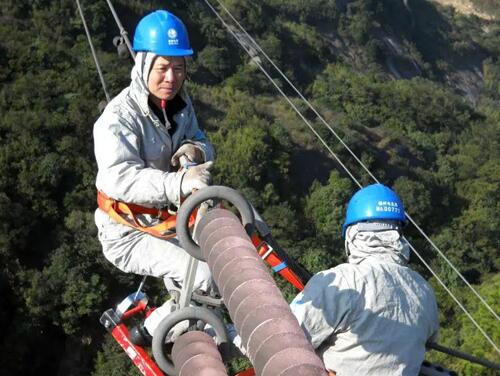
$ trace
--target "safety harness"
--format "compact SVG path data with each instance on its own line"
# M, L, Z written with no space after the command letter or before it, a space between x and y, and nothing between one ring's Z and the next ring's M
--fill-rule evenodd
M176 214L173 214L168 210L147 207L135 204L122 202L111 198L101 191L97 191L97 199L98 207L107 214L114 220L119 223L133 228L139 231L145 232L162 239L169 239L176 236L175 225L176 227ZM161 220L158 224L150 226L145 226L141 224L137 218L137 215L144 215L144 214L152 216ZM197 209L194 209L189 219L189 227L193 226L196 219Z

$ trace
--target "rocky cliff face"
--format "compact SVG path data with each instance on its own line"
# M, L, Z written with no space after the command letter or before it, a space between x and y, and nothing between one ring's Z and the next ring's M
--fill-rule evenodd
M484 11L476 4L472 1L468 0L432 0L432 1L440 4L446 6L452 6L457 11L464 14L469 15L474 15L480 18L487 20L493 20L496 18L495 15L488 13Z
M409 79L419 76L442 82L473 104L477 103L484 86L483 65L487 58L493 58L491 46L498 28L495 13L494 0L433 0L429 3L406 0L402 0L398 9L394 8L391 12L401 14L408 22L404 25L393 19L378 19L370 25L370 42L377 47L378 62L384 66L387 75L395 79ZM321 38L326 41L332 54L341 60L358 67L361 47L346 40L346 35L341 35L332 30L318 28ZM453 11L445 6L453 6ZM489 9L489 13L484 12Z

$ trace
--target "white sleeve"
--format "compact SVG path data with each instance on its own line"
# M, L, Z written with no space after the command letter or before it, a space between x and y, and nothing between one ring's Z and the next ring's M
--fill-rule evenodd
M180 186L183 173L167 172L145 166L140 154L140 136L133 132L133 127L113 113L108 113L100 117L94 127L94 149L98 167L97 188L104 191L108 196L121 201L156 207L166 206L169 202L180 205Z
M355 295L351 291L341 273L334 268L329 270L321 272L312 277L303 290L291 303L290 307L314 348L317 348L333 334L346 329L348 325L348 317L351 310L352 300Z

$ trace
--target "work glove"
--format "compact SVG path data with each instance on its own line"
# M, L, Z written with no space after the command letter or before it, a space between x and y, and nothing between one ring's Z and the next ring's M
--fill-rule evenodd
M205 162L204 154L200 147L196 145L190 143L186 143L181 145L179 149L175 152L171 159L171 164L173 167L177 167L181 164L179 160L183 155L187 158L189 162L196 164L200 164Z
M192 193L193 189L199 189L203 188L207 186L211 183L211 175L210 171L213 166L213 162L210 161L203 164L189 167L183 176L181 183L181 196L185 197Z

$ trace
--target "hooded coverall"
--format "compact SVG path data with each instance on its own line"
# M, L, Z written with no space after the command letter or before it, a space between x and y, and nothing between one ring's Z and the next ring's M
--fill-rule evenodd
M94 140L95 152L98 168L96 187L115 200L142 205L147 207L164 208L171 204L179 207L181 196L180 189L183 173L171 171L170 161L173 154L182 144L187 142L197 145L203 153L206 161L213 160L214 156L213 148L199 127L190 98L182 88L178 95L185 106L172 116L176 129L171 135L166 126L173 125L166 121L166 125L154 113L148 103L149 92L147 86L149 72L156 56L151 53L139 52L136 57L135 64L131 74L131 84L109 103L103 113L94 125ZM124 272L168 278L182 285L189 255L180 247L177 239L164 240L116 222L98 208L95 213L95 220L98 230L98 234L105 258ZM211 287L211 276L206 263L199 263L195 281L194 288L206 291ZM140 218L147 225L157 224L159 220L143 214Z
M425 352L425 344L428 339L435 336L439 326L437 304L432 288L419 274L406 266L409 259L408 244L397 231L367 232L358 232L356 224L346 230L346 248L349 262L318 273L308 282L303 291L293 300L290 307L314 347L322 357L327 369L335 371L337 376L369 376L418 375Z

